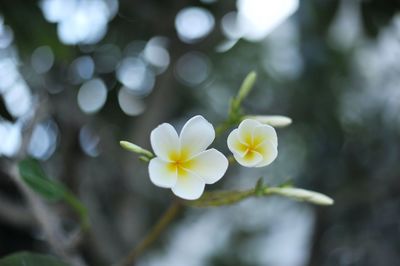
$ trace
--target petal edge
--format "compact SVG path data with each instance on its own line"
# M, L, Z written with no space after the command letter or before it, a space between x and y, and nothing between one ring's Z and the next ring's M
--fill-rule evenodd
M189 200L194 200L200 198L204 191L205 186L205 182L199 178L197 177L192 173L190 173L190 174L183 178L178 178L176 183L174 187L172 187L172 190L175 195L184 199Z
M150 138L151 145L155 154L163 160L170 161L170 157L171 153L177 153L180 149L179 138L177 133L173 126L167 123L163 123L151 131Z
M209 149L197 155L196 157L192 158L193 163L192 164L192 169L189 169L192 171L198 176L204 180L206 184L212 184L218 181L223 177L227 170L229 164L228 160L222 153L215 149Z
M177 180L177 172L170 169L168 165L169 163L162 160L158 158L153 158L149 163L149 174L151 182L155 185L160 187L167 188L171 188L176 184Z
M182 152L186 154L190 158L205 150L214 140L215 136L215 132L214 128L211 123L209 123L202 115L197 115L188 120L183 127L179 137L181 145Z

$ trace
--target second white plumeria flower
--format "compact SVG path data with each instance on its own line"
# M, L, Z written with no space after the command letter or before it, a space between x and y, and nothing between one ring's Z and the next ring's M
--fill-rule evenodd
M228 160L223 154L215 149L206 149L213 141L215 137L215 132L213 126L204 118L198 115L190 119L184 126L179 136L176 131L170 124L166 123L161 124L151 132L151 145L157 157L152 159L149 164L149 173L151 181L157 186L167 188L171 188L174 194L184 199L193 200L199 198L202 194L204 190L205 184L213 184L222 178L228 167Z
M260 123L261 122L251 119L245 119L240 123L239 127L231 132L228 137L228 147L233 154L237 162L246 167L262 167L268 165L274 161L278 153L277 148L278 144L276 131L272 126Z

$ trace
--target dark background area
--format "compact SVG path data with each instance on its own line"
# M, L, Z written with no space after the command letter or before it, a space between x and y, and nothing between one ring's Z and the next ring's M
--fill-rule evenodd
M9 168L27 154L40 160L47 172L74 192L88 208L92 226L90 231L70 253L73 261L90 265L109 265L122 257L144 236L173 198L171 191L152 186L147 175L147 166L119 147L119 140L126 139L148 148L150 131L164 121L180 127L191 115L200 114L216 125L226 118L229 100L236 92L247 73L256 69L259 79L243 105L247 112L253 114L279 114L291 117L294 123L288 128L278 129L279 147L278 159L269 167L249 171L238 166L231 167L226 176L211 189L251 188L259 176L264 176L267 183L278 184L291 180L296 186L325 193L335 199L335 206L317 207L280 198L251 199L237 205L211 209L186 209L158 242L138 260L138 265L270 265L274 266L321 265L400 265L400 60L400 1L301 1L293 14L284 19L271 31L255 38L229 31L235 12L246 12L234 1L125 1L99 0L77 1L0 1L0 93L0 257L23 250L60 255L43 235L40 224L35 221L31 208L13 179ZM76 217L65 204L44 202L68 233L76 226ZM279 3L253 1L254 19L265 9L266 18ZM224 138L214 144L228 155ZM183 16L181 10L194 11Z

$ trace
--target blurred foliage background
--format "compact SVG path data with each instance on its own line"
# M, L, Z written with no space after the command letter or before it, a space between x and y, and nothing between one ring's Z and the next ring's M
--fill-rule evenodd
M294 122L290 127L278 130L279 158L269 167L252 170L232 166L223 180L209 189L250 188L261 175L268 184L280 184L291 180L297 186L322 192L336 199L333 207L321 208L280 198L251 199L237 205L211 209L188 209L179 216L162 238L137 261L137 265L261 265L282 266L321 265L400 265L400 135L400 2L395 0L285 1L244 0L232 1L204 0L199 1L57 0L30 1L2 0L0 4L0 164L0 257L23 250L56 255L76 265L109 265L123 257L146 233L173 199L170 191L153 186L147 175L147 166L119 147L119 140L126 139L150 149L149 133L158 124L167 121L179 127L192 115L201 114L216 125L226 117L229 100L236 92L246 74L254 69L258 74L257 84L243 105L250 114L278 114L290 116ZM80 223L67 204L37 200L47 211L39 214L30 200L35 197L23 190L13 177L15 164L28 155L41 161L47 173L73 191L88 208L92 228L77 241L70 241ZM52 240L45 232L46 222L55 225ZM222 137L215 145L224 152L229 153ZM75 244L65 248L64 241Z

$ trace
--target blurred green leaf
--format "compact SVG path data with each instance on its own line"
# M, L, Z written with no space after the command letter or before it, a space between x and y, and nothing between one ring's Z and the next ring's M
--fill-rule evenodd
M52 201L56 201L61 200L64 196L66 189L60 184L55 181L48 178L46 174L43 170L40 165L36 160L29 158L30 159L25 159L19 162L19 172L22 179L30 188L45 198Z
M0 260L0 266L66 266L69 265L53 257L44 255L27 252L18 252L5 257L1 259Z
M86 207L82 204L78 198L66 188L61 184L56 181L49 178L44 171L37 160L31 158L27 158L19 162L18 166L20 175L23 181L33 190L44 198L51 201L56 201L63 200L74 209L75 213L76 211L80 217L82 226L86 229L89 225L88 215Z

